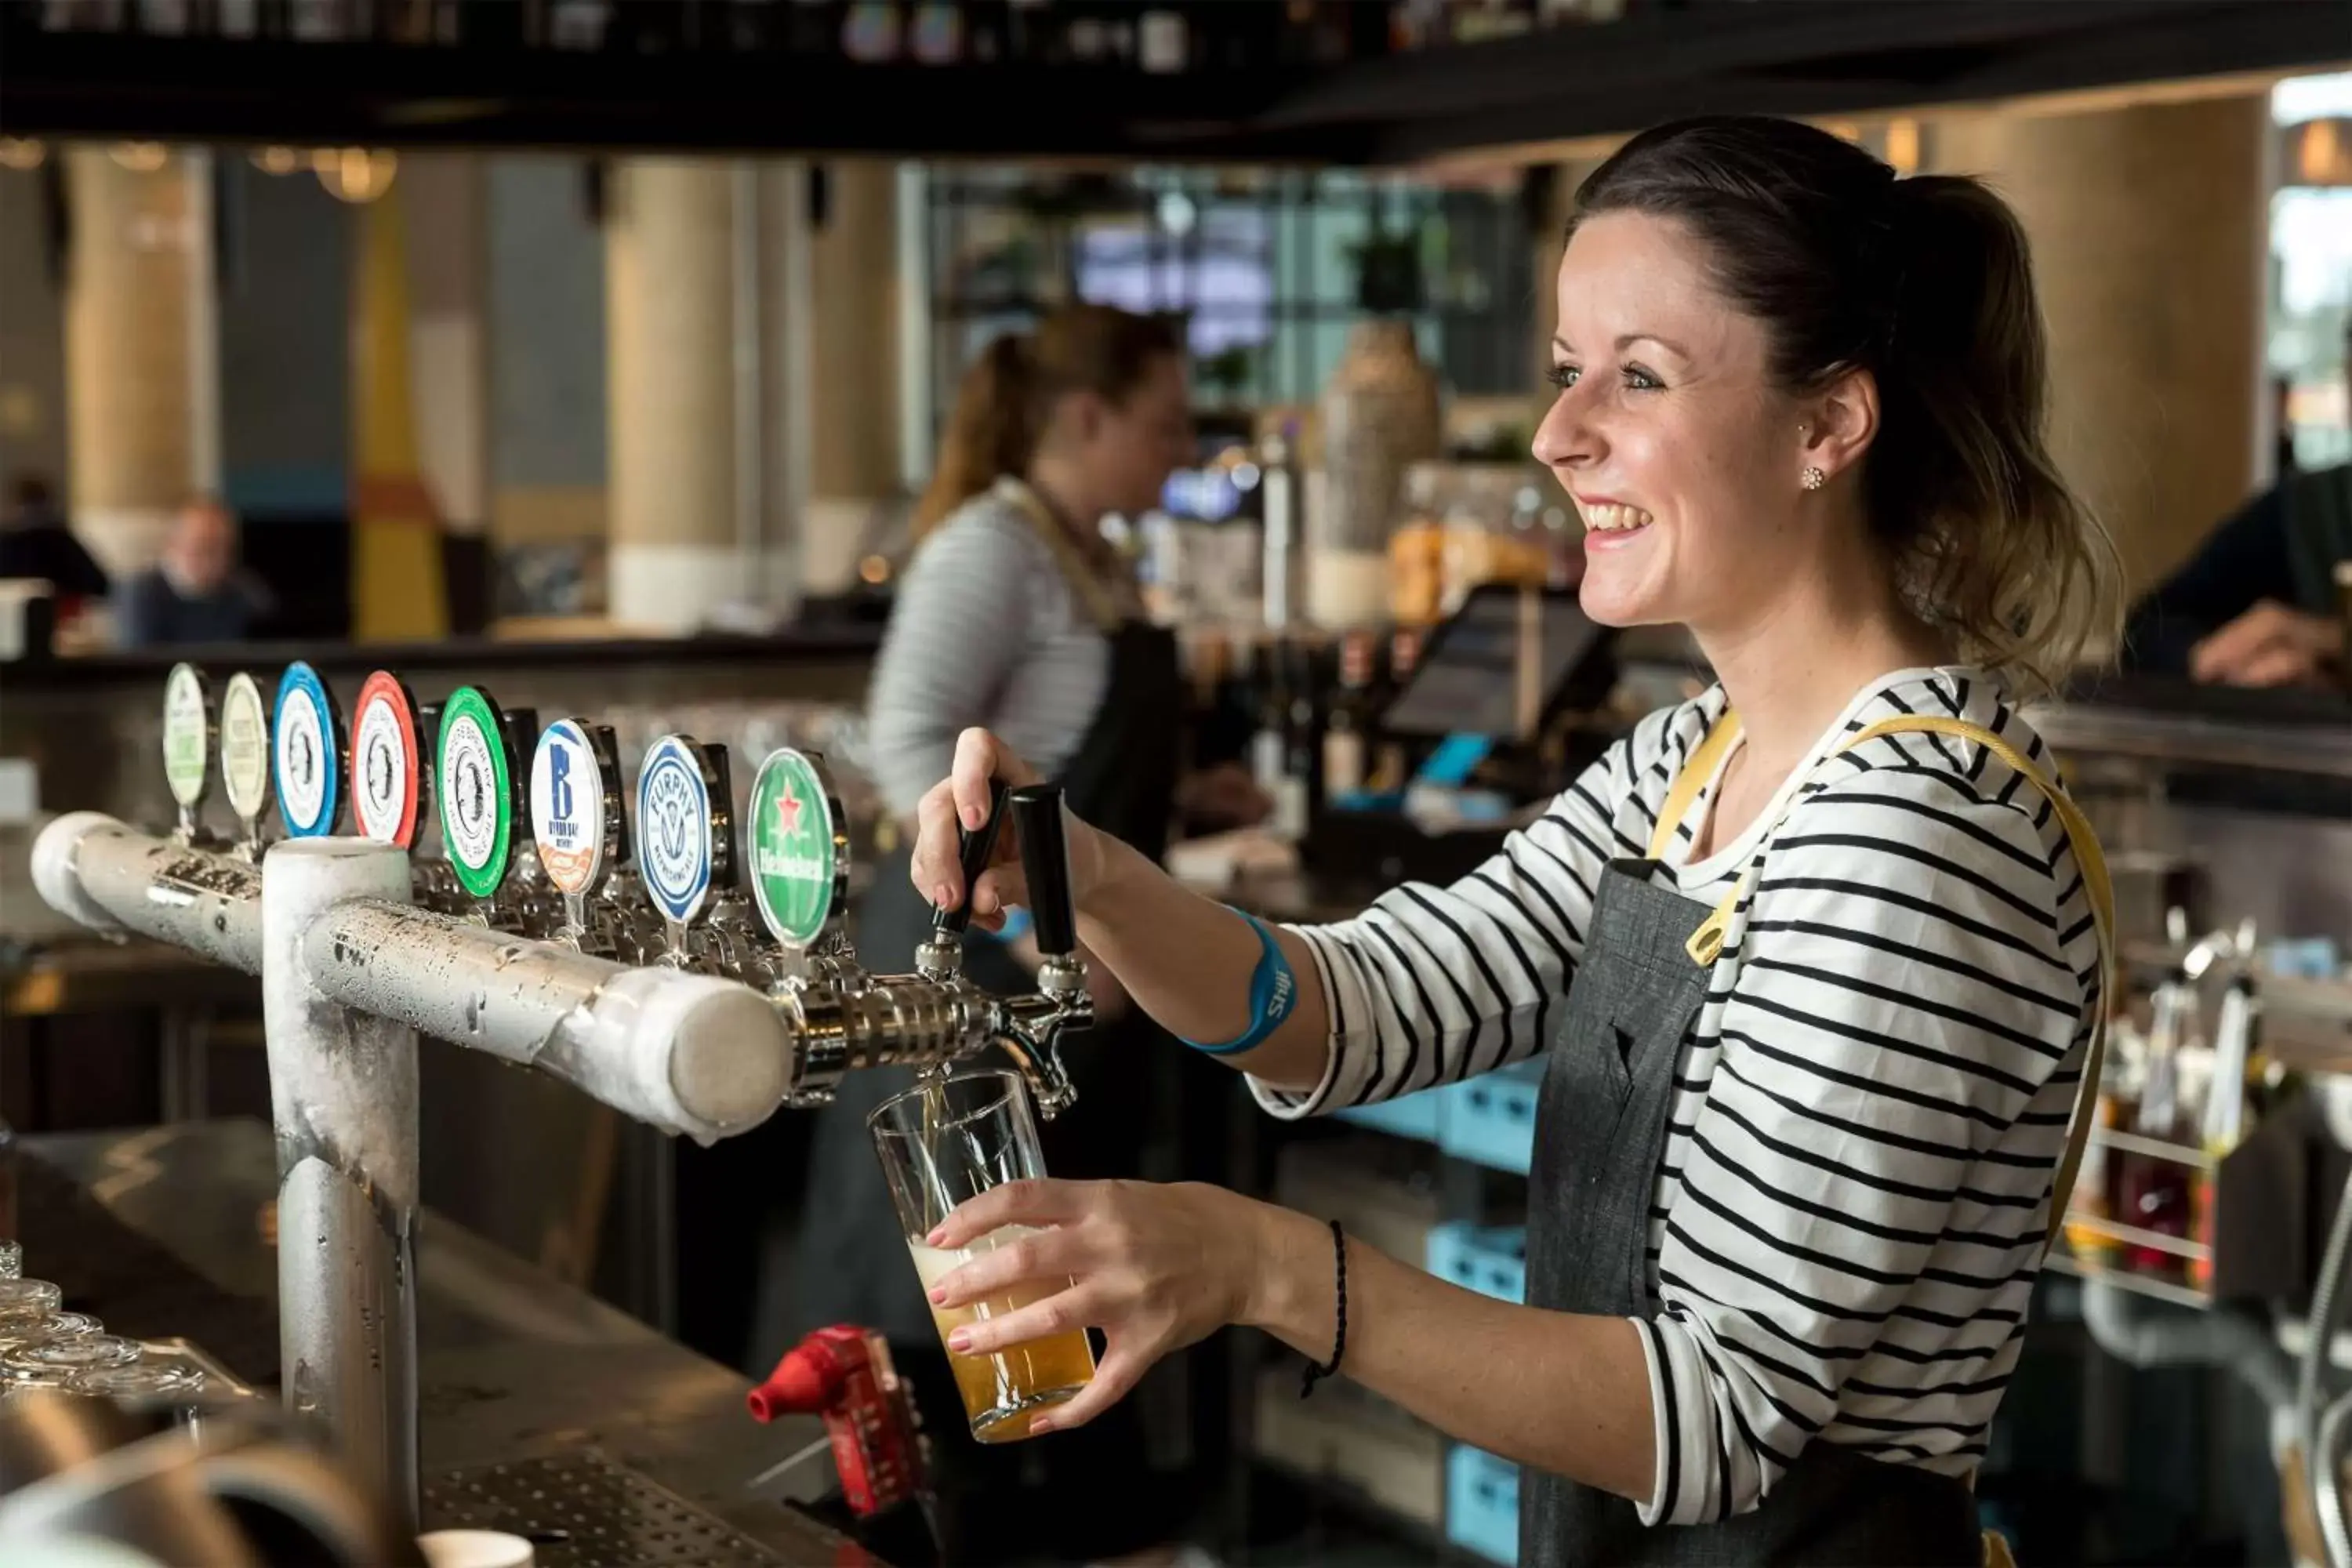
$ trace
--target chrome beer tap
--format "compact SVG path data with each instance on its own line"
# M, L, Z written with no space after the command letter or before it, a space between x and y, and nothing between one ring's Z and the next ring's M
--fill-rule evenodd
M565 718L541 732L534 750L530 793L534 859L561 909L550 940L589 954L633 965L652 963L663 951L660 926L632 865L632 847L616 742L610 726Z
M959 836L966 893L957 908L939 911L912 973L876 974L860 964L839 910L848 870L848 846L840 805L816 757L785 748L769 755L751 790L750 873L757 906L783 953L784 974L768 989L795 1043L787 1104L825 1104L847 1071L890 1063L941 1071L995 1043L1027 1079L1041 1112L1050 1118L1073 1104L1076 1093L1059 1056L1063 1036L1092 1026L1092 1003L1076 952L1059 791L1049 784L993 792L989 817L980 829ZM961 972L961 936L969 921L971 890L1008 810L1020 839L1043 965L1036 993L1000 997L984 990Z

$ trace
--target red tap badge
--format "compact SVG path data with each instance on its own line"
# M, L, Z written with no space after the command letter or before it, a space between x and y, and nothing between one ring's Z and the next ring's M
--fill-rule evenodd
M852 1325L837 1325L814 1331L782 1358L767 1380L751 1392L746 1400L753 1417L764 1423L789 1413L820 1414L824 1423L845 1499L856 1515L866 1518L928 1491L929 1483L922 1438L916 1423L909 1394L897 1373L882 1336Z
M362 836L405 849L413 847L417 825L421 763L415 704L404 684L389 671L376 670L363 682L351 729L350 786L353 816Z

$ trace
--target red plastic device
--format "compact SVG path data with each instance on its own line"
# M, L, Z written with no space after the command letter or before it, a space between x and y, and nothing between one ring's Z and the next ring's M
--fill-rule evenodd
M925 1498L929 1486L924 1444L907 1388L898 1375L882 1335L851 1325L836 1325L814 1331L782 1357L766 1381L751 1391L746 1399L751 1415L764 1424L783 1414L816 1414L824 1419L846 1502L858 1518L871 1517L904 1500Z

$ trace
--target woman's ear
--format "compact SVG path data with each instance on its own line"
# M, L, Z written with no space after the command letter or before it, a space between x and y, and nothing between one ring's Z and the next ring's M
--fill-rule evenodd
M1819 469L1825 479L1832 478L1859 462L1874 437L1881 411L1874 376L1865 369L1853 369L1843 374L1804 400L1798 463L1801 470Z

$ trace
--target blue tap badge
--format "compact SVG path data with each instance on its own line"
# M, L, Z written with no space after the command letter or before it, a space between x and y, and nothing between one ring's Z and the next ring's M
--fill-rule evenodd
M640 773L637 793L638 868L644 886L657 909L672 922L689 924L699 911L710 885L713 858L711 797L713 777L700 750L689 738L674 734L662 737L648 749Z
M299 659L287 668L278 686L272 732L274 774L280 812L289 837L324 837L333 831L340 803L340 759L343 745L341 721L331 692L312 667Z

